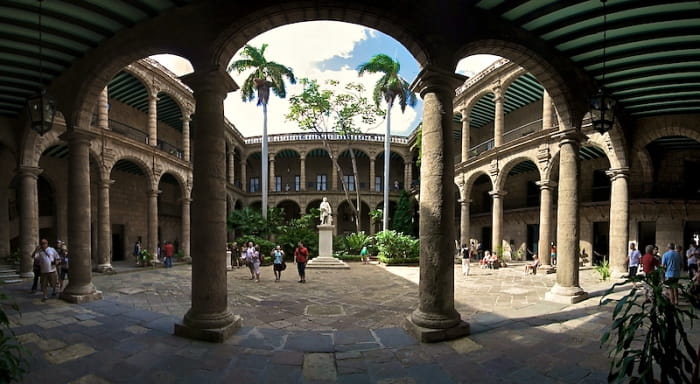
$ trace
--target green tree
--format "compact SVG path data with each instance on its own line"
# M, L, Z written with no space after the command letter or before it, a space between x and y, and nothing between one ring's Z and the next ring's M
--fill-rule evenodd
M231 63L228 68L229 72L235 71L239 73L249 70L253 70L243 82L241 93L243 101L252 101L256 92L258 98L257 105L263 107L263 123L262 158L262 207L263 217L267 216L268 190L268 169L269 165L268 158L267 115L267 107L271 91L280 98L286 98L285 77L292 84L297 83L292 69L281 64L266 59L265 51L269 44L263 44L259 49L250 45L245 46L241 54L242 58Z
M410 89L410 84L399 75L400 67L400 63L387 55L383 54L377 54L371 58L368 62L361 64L357 67L360 77L366 72L373 73L381 73L382 75L375 85L373 96L376 105L380 106L382 97L386 102L387 106L384 163L384 205L383 230L388 230L388 224L389 200L388 194L389 188L389 175L390 141L391 136L390 115L391 109L397 97L403 113L407 105L414 106L416 102L415 94Z
M412 231L413 227L411 211L411 203L410 198L406 190L402 190L392 222L392 229L397 231L406 235L412 235Z
M261 213L261 211L248 207L239 210L235 210L230 213L227 219L227 226L229 231L234 230L241 235L248 235L260 237L279 233L284 221L284 213L282 209L278 208L268 208L268 213L266 219Z
M350 189L343 177L341 181L346 200L352 209L356 231L360 232L361 205L357 164L355 151L352 147L352 135L358 134L362 132L360 127L374 124L378 117L383 116L383 112L377 107L373 106L363 94L365 90L362 85L353 83L347 84L339 91L340 83L333 80L327 81L325 87L321 87L316 80L302 78L301 82L303 86L303 92L290 98L290 110L286 118L297 123L301 129L317 133L339 175L343 175L343 171L338 162L338 157L330 143L330 133L337 134L345 141L346 152L350 154L354 181L355 203L350 198Z

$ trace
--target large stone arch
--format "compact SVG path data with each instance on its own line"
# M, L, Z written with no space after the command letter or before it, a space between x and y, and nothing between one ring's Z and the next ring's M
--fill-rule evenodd
M129 161L135 163L144 172L144 176L146 177L150 184L148 188L152 190L157 188L157 184L152 184L157 180L155 180L153 171L148 164L148 160L143 155L139 153L134 151L133 153L121 154L114 157L113 161L111 161L109 165L105 165L105 175L109 176L113 171L116 164L121 160Z
M494 184L495 190L500 191L504 189L510 170L518 164L524 161L529 161L536 165L539 173L540 180L543 180L543 171L539 165L536 155L532 149L524 152L516 153L499 160L499 171Z
M177 180L178 184L180 188L181 196L184 199L189 198L189 195L187 185L187 178L178 171L173 168L167 167L168 168L163 168L161 172L157 177L155 184L157 186L160 184L161 180L166 173L170 175Z
M615 125L614 129L605 134L595 133L588 133L588 143L592 143L604 150L612 168L617 169L629 166L629 162L625 153L625 147L624 138L621 129L618 125ZM583 145L587 143L582 143Z
M22 148L19 160L19 165L22 166L38 167L40 157L47 148L57 144L67 145L68 144L59 137L65 132L65 126L54 124L53 129L48 132L43 136L38 135L37 133L30 129L25 130Z
M475 169L463 174L464 192L466 199L469 199L471 195L473 185L478 178L483 175L487 176L493 187L496 184L493 178L490 174L486 168L485 170L483 166L479 168Z

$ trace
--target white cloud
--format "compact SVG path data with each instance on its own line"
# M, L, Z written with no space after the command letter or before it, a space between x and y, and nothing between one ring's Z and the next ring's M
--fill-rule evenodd
M478 55L474 55L464 58L458 62L456 73L462 74L471 77L478 73L500 58L500 57L492 55L480 54Z
M151 56L152 59L156 60L172 72L178 77L190 73L194 71L193 67L188 60L176 55L168 54L157 55Z

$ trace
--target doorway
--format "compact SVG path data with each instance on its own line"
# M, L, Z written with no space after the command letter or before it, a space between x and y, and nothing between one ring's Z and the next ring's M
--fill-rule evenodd
M689 245L693 243L697 247L698 243L697 242L698 237L700 237L700 221L687 221L684 226L684 232L681 246L682 245L685 250L687 250Z
M120 261L125 260L124 241L124 225L112 225L112 261Z
M656 221L649 221L641 222L641 220L638 224L638 242L639 240L638 249L642 252L644 252L646 245L656 245Z
M604 261L609 261L609 222L593 222L593 251L592 260L594 265L600 265Z
M527 246L526 255L526 260L533 260L533 254L538 254L539 230L539 224L527 224L527 229L526 248Z

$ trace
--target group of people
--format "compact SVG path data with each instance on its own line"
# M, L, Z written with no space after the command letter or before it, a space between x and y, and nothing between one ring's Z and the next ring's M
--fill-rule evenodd
M251 276L251 280L258 282L260 281L260 267L264 260L264 256L260 249L260 245L257 245L250 241L239 246L237 242L232 243L227 247L231 252L231 265L240 268L244 266L248 266ZM299 276L299 283L306 283L306 277L305 270L309 257L309 252L302 242L299 242L296 247L294 253L293 263L296 264ZM272 260L275 282L281 281L282 273L286 268L285 254L280 245L276 245L270 253Z
M628 253L629 263L629 278L634 278L637 274L640 266L645 275L653 272L658 268L663 268L663 273L664 283L668 290L668 297L672 304L678 305L678 283L681 276L681 272L684 267L684 259L682 251L682 246L671 243L667 244L667 251L660 257L658 247L651 245L646 245L644 256L636 248L636 243L630 243L630 249ZM689 272L689 276L697 285L697 260L695 247L692 244L686 256L688 257L687 263ZM689 267L694 264L693 269Z
M165 268L172 268L173 264L173 259L175 255L175 244L171 242L166 240L161 245L160 241L157 245L156 252L154 256L156 260L151 260L151 262L160 263L162 258ZM140 265L142 260L141 256L142 248L141 241L137 240L134 245L133 252L137 265Z
M56 248L50 247L47 239L41 239L39 244L33 253L33 257L34 261L33 266L34 278L31 293L36 292L38 283L40 282L43 295L42 302L45 302L48 298L48 287L52 287L52 296L56 296L57 290L62 291L64 281L68 278L69 266L68 250L67 245L60 240L57 239Z

